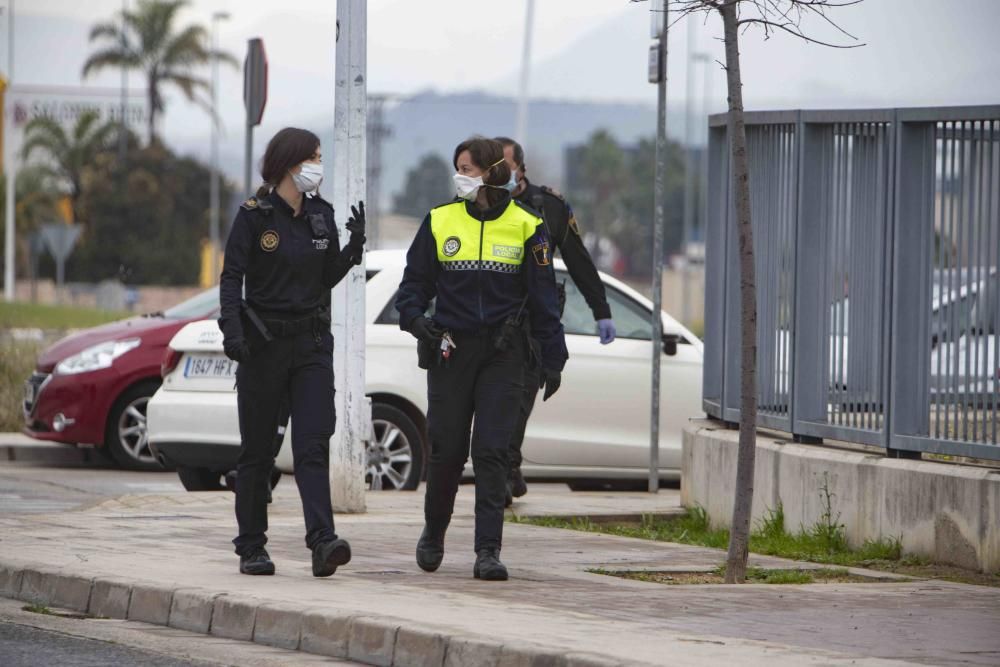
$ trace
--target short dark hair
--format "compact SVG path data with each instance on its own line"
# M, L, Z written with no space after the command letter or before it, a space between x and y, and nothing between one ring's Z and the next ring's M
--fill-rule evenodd
M524 151L522 146L518 142L511 138L503 136L499 136L494 139L502 144L501 145L505 148L509 146L513 148L513 158L516 165L526 172L526 168L524 162Z
M257 191L257 197L265 196L270 189L278 185L291 168L313 157L320 145L320 141L317 135L308 130L291 127L287 127L276 133L269 142L261 162L260 170L263 184Z

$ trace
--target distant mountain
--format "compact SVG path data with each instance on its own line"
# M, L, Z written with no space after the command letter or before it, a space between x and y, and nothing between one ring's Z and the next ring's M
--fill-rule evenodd
M383 146L383 179L381 196L383 200L400 189L407 171L426 153L437 153L450 163L454 146L474 133L489 136L510 135L514 132L515 100L482 92L451 94L425 92L386 105L385 121L392 133ZM541 181L560 187L563 179L563 151L570 145L582 143L597 129L606 128L620 141L630 143L655 133L655 107L639 103L576 102L543 99L531 101L525 161L530 175ZM674 113L667 130L674 136L680 136L682 118Z

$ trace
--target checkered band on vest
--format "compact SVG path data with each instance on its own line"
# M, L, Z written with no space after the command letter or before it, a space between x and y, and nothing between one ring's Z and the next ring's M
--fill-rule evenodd
M519 273L521 268L520 265L490 261L466 260L440 262L442 267L445 271L470 271L480 269L502 273L515 274Z

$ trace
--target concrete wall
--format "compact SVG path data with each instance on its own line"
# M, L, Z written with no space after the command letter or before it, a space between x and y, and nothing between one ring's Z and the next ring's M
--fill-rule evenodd
M901 538L904 552L926 556L937 561L985 571L1000 571L1000 470L915 460L888 459L878 455L811 445L800 445L758 433L754 488L753 521L761 519L769 509L783 505L787 530L793 532L819 522L825 506L820 493L825 481L832 496L833 515L844 525L850 545L859 546L868 539ZM696 421L686 429L683 437L681 494L684 507L703 506L715 526L728 526L731 518L738 434L710 421Z

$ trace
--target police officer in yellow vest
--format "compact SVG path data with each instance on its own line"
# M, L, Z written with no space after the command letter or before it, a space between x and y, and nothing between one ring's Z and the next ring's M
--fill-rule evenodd
M567 356L549 241L538 213L510 198L513 182L500 142L477 136L460 144L454 151L455 183L459 199L430 210L412 242L396 302L401 328L417 337L420 366L428 370L428 431L430 440L425 497L425 525L416 549L417 564L428 573L437 570L444 556L444 540L463 468L471 450L476 482L474 578L505 581L509 574L500 560L509 442L518 420L526 360L531 353L522 321L527 313L532 335L541 345L543 401L556 392ZM426 312L436 297L434 317Z

